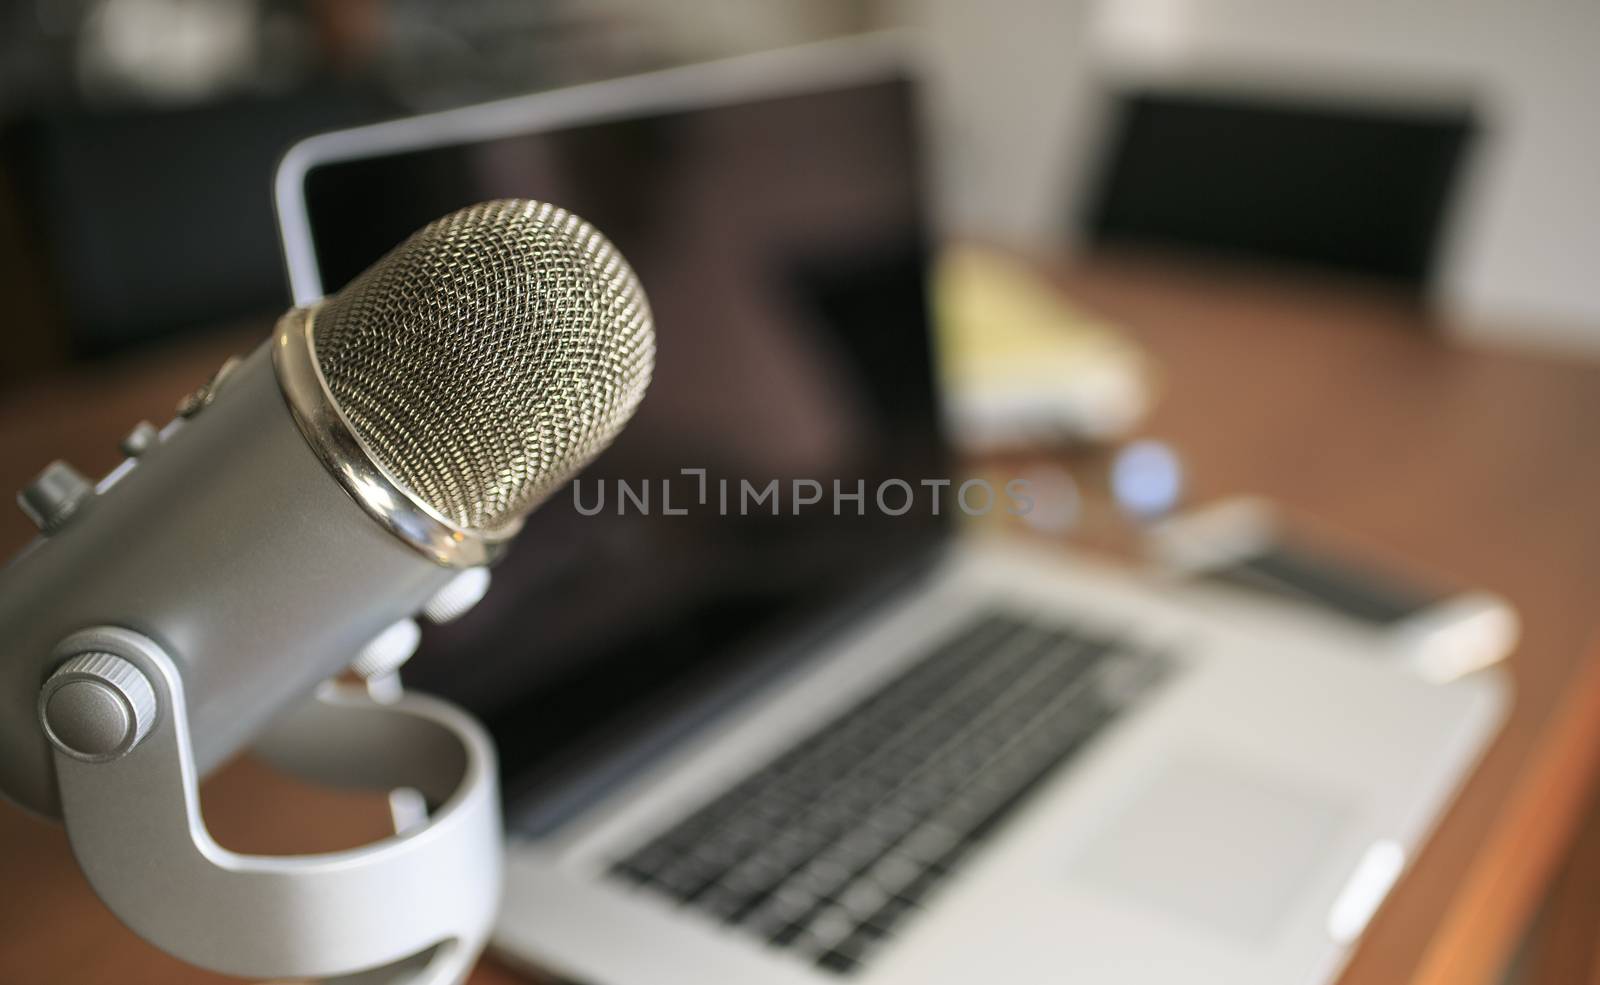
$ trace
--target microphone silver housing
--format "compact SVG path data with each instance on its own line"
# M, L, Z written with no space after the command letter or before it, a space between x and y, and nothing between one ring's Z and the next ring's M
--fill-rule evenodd
M79 508L0 569L0 796L47 817L62 814L53 751L36 714L40 688L66 657L55 648L85 627L118 627L152 641L169 657L182 680L195 771L202 777L260 735L277 714L314 692L382 630L426 607L462 571L494 558L531 510L601 451L640 404L653 367L654 333L648 305L627 262L590 225L563 210L534 202L506 201L472 207L424 228L330 299L282 318L273 337L218 376L131 459L82 494Z

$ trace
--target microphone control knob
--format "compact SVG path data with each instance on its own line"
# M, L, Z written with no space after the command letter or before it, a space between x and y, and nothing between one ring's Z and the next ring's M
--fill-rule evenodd
M243 362L240 356L232 356L226 360L209 381L182 399L177 406L177 414L183 418L191 418L211 404L232 375Z
M48 535L60 530L93 493L93 485L80 473L66 462L58 460L51 463L16 496L19 506L44 534Z
M120 757L134 748L149 732L157 720L157 701L153 688L143 673L129 661L103 652L85 652L68 660L50 676L41 690L38 707L41 724L52 745L71 757L90 762L102 762Z
M388 627L370 640L359 652L350 665L351 671L368 680L385 677L394 673L414 654L420 642L420 628L414 620L402 619Z
M490 585L490 571L482 566L463 570L433 596L422 608L422 614L433 623L441 624L453 621L466 613L484 597Z
M126 457L136 458L143 454L160 442L160 433L149 421L139 421L119 443L119 448Z

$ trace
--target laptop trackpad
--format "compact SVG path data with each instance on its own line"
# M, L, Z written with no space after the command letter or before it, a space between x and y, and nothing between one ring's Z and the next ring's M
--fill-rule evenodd
M1072 877L1107 895L1150 906L1241 938L1262 942L1272 936L1280 919L1321 863L1326 861L1349 812L1339 804L1288 782L1218 761L1196 759L1172 764L1158 774L1087 846L1071 867Z

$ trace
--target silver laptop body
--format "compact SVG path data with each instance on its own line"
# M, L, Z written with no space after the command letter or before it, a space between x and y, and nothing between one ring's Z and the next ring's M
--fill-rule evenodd
M713 675L576 773L552 770L532 794L508 773L510 862L495 946L507 959L595 985L1052 983L1280 985L1329 981L1497 726L1506 701L1505 681L1491 672L1437 686L1327 634L1231 607L1224 618L1184 594L1068 553L954 531L910 578L879 578L821 632L787 634L784 655ZM278 173L277 202L297 302L322 295L328 261L317 210L348 199L360 182L314 189L319 176L514 138L583 131L606 147L629 147L703 111L768 106L907 74L900 40L870 37L686 68L322 135L296 145ZM471 688L474 661L448 653L438 686ZM623 244L653 296L673 291L665 261L652 270ZM575 179L525 191L561 203L584 187ZM629 185L621 152L601 155L609 180ZM807 284L835 282L800 263L782 276ZM674 358L674 324L659 316L663 362ZM643 122L623 143L607 143L606 126ZM574 521L575 553L604 550ZM838 165L820 138L812 148L816 171ZM510 762L539 736L500 742ZM540 628L528 625L528 662L540 660ZM642 160L669 160L671 141L648 148ZM831 286L817 294L832 304L851 293ZM501 153L496 168L535 160Z

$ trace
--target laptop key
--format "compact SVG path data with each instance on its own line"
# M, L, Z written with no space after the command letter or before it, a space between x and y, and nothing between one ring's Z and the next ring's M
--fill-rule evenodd
M872 953L880 947L884 939L881 935L862 929L817 958L816 963L821 968L841 974L848 974L857 970L863 965Z
M857 970L861 963L858 957L843 948L828 951L817 959L818 966L826 970L841 974L845 974Z

